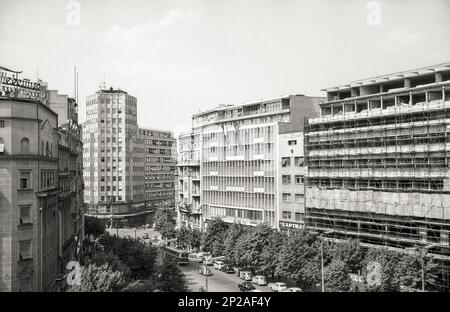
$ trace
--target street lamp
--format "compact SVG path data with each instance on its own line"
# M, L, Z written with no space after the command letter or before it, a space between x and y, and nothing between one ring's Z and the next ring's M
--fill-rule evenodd
M323 235L325 235L330 234L334 232L334 230L330 230L328 231L323 233L322 232L320 236L321 240L321 284L322 292L325 292L324 279L324 265L323 248Z
M425 290L425 272L424 270L425 260L424 258L426 254L428 249L432 247L438 246L441 244L437 243L432 244L428 245L422 248L426 251L424 252L426 253L422 254L422 258L420 262L421 263L422 285L422 292L426 291Z

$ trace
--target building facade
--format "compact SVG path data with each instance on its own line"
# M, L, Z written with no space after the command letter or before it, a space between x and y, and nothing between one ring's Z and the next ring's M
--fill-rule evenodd
M148 128L141 128L139 129L142 140L144 168L144 194L147 207L155 210L168 208L174 210L175 208L175 185L176 163L176 154L174 154L174 149L176 142L172 132L168 131Z
M84 228L83 217L84 213L83 186L82 154L83 150L81 132L82 128L78 123L78 106L75 99L71 98L66 95L58 94L58 91L48 90L48 106L58 114L58 182L60 191L59 195L58 212L59 231L58 235L59 246L58 250L59 262L59 271L64 272L67 264L72 260L79 259L84 235ZM65 285L55 284L55 290Z
M200 186L201 182L200 175L200 137L199 132L192 131L181 135L178 138L178 162L177 213L177 227L188 227L199 230L203 230L203 225L202 211L200 203Z
M321 105L321 116L309 120L305 130L305 154L307 163L306 214L305 219L308 227L319 232L327 231L334 238L358 238L363 244L396 248L425 247L431 255L446 262L450 255L449 244L450 222L450 171L449 167L450 153L449 121L450 111L450 63L436 65L352 82L345 85L326 89L327 101Z
M318 104L321 98L311 97L300 95L291 95L275 99L232 106L222 106L216 109L202 113L193 116L193 133L198 133L199 140L200 180L199 186L200 194L201 219L206 222L212 218L219 217L230 223L236 222L253 226L264 222L275 228L279 227L280 190L281 176L279 176L281 162L279 144L279 133L292 132L303 128L304 117L314 116L318 111ZM195 190L195 181L192 185Z
M299 229L304 228L304 218L305 186L304 182L305 178L304 155L303 136L303 131L296 131L279 134L279 155L281 163L280 170L278 174L281 178L279 181L279 226L280 230L288 232L292 229Z
M83 126L84 159L84 180L86 188L84 195L84 200L87 205L88 215L98 217L110 222L118 221L132 223L147 223L151 222L155 208L165 205L174 207L175 194L174 187L174 172L176 167L171 151L174 142L173 135L168 131L140 128L137 123L137 102L136 98L119 89L100 89L93 95L87 98L86 121Z
M47 91L46 83L30 81L26 79L19 79L20 72L13 71L0 67L0 71L2 79L0 83L0 164L0 291L56 291L57 279L65 273L64 248L69 240L64 238L82 234L82 202L74 200L77 209L76 214L72 214L66 224L61 217L65 211L61 195L64 191L64 184L62 174L65 161L69 156L63 154L60 149L66 139L63 135L64 125L58 122L64 120L52 105L56 103L52 97L56 92ZM82 184L78 178L76 194L80 200ZM67 260L77 260L79 255L73 254L67 255ZM78 152L82 151L78 134L77 148ZM81 172L81 163L78 157L78 176ZM72 99L70 104L66 103L66 108L76 105Z

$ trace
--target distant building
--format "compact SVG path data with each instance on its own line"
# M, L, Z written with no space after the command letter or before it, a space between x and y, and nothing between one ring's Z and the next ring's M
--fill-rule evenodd
M174 143L173 135L167 131L139 128L137 121L137 99L124 91L111 88L97 91L94 95L87 98L86 121L83 126L84 160L84 175L85 187L84 200L87 205L88 215L101 218L108 222L116 220L123 222L144 224L151 222L155 209L165 205L174 207L174 178L175 162L170 152Z
M176 162L176 154L174 154L174 148L176 141L171 131L146 128L140 128L139 131L142 139L144 167L144 190L145 200L148 208L160 209L167 209L175 210L175 184Z
M305 219L307 227L318 232L326 232L334 238L354 238L369 246L383 246L396 249L411 248L417 246L426 248L431 256L443 261L446 267L442 272L444 283L448 284L450 252L450 170L449 166L450 156L449 122L450 110L450 62L351 82L345 85L325 89L328 100L321 105L321 117L309 119L305 132L305 153L307 164L306 213Z
M199 230L203 230L203 226L202 211L200 201L200 186L201 182L200 175L200 137L198 132L189 132L181 135L178 138L178 185L177 190L178 194L177 203L177 227L188 227Z
M279 174L282 161L280 155L280 134L300 131L303 127L304 118L313 116L317 114L321 98L311 97L300 95L292 95L274 99L233 106L222 106L206 112L193 115L193 134L198 135L198 144L199 156L184 158L194 164L200 161L200 179L197 189L194 181L190 186L191 196L198 193L202 220L207 221L218 216L228 223L237 222L252 226L262 223L267 223L274 228L279 228L280 196L281 177ZM188 134L180 136L179 142L180 146L179 163L183 162L182 152L186 150L185 155L195 154L194 144L189 145ZM191 214L183 212L185 205L181 204L179 208L181 220ZM196 170L194 165L191 169L191 177ZM187 166L181 168L187 171Z

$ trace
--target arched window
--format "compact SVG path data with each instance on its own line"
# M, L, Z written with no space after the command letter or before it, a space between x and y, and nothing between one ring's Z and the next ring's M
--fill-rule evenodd
M50 152L49 148L49 144L47 140L46 145L46 154L44 155L49 156Z
M23 154L28 154L29 152L29 139L27 138L23 138L20 143L20 152Z

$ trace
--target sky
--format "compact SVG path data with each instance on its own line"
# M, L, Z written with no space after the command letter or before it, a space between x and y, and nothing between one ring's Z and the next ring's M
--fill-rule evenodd
M394 1L336 0L303 1L299 0L197 0L133 0L82 0L76 1L54 0L0 0L0 66L23 71L22 77L34 80L38 77L48 82L49 88L73 96L73 69L76 64L79 74L80 121L85 121L85 97L95 93L105 81L107 87L119 88L136 97L138 104L138 124L143 127L173 130L176 135L191 128L191 115L225 104L238 104L290 94L324 96L322 89L360 79L450 61L450 0L398 0Z

